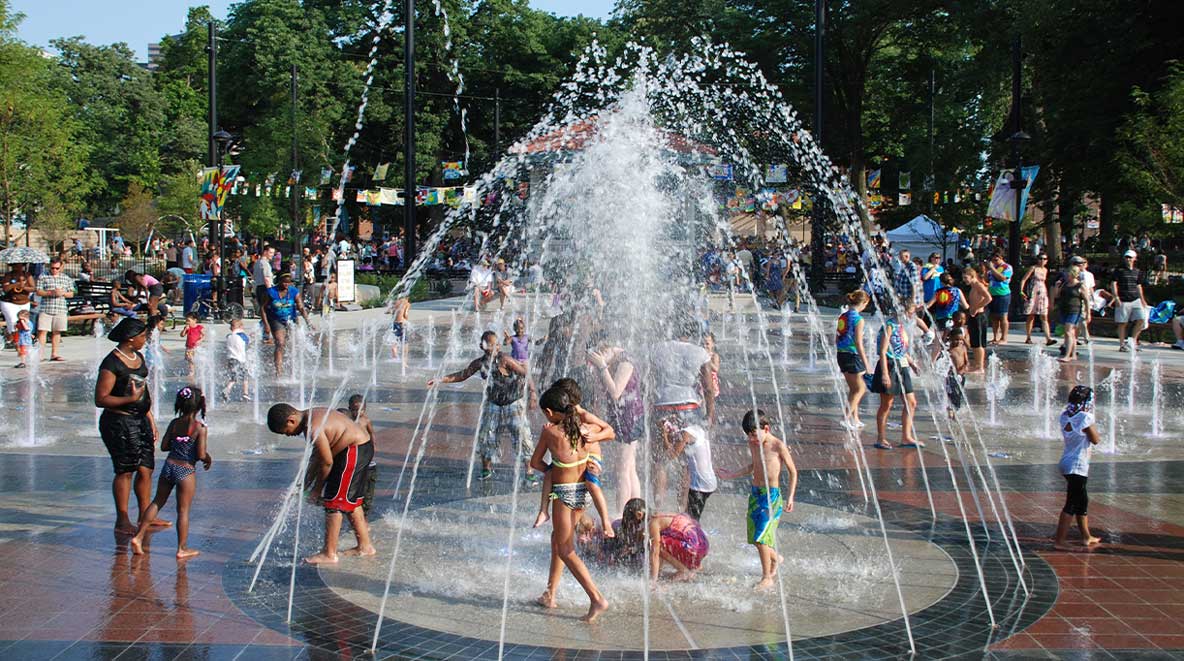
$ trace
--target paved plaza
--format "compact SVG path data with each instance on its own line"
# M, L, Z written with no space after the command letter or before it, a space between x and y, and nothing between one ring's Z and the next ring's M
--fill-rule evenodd
M775 317L763 333L751 308L728 314L719 298L713 326L722 360L720 418L712 438L716 465L735 469L747 453L738 418L754 401L778 417L801 473L796 509L782 518L777 546L785 558L777 591L753 593L760 566L744 535L746 484L724 480L702 518L712 548L697 579L648 593L636 572L590 567L613 607L597 625L583 625L580 588L566 576L555 612L532 605L545 583L550 527L532 529L539 489L515 486L511 464L499 465L492 481L465 483L482 394L479 380L442 387L435 412L425 410L426 382L447 358L449 370L477 356L476 331L509 318L456 312L458 299L417 305L411 316L411 353L405 362L391 361L381 310L340 313L334 319L334 342L307 352L304 380L264 378L252 402L215 402L209 416L212 470L199 473L189 543L202 555L179 563L172 529L150 535L147 555L135 556L112 530L111 465L97 433L92 396L95 366L112 345L104 339L68 337L62 363L15 371L4 353L0 461L0 659L295 659L377 658L625 658L678 659L767 659L794 658L896 658L908 655L910 632L919 658L1182 658L1184 647L1184 352L1149 346L1133 360L1108 339L1094 340L1092 376L1086 356L1051 375L1051 409L1058 413L1073 383L1096 383L1101 436L1090 475L1091 525L1104 544L1088 552L1055 551L1050 540L1064 499L1060 436L1033 393L1030 351L1017 334L997 352L1011 381L991 423L982 374L968 379L969 408L955 426L931 414L923 392L916 420L925 449L874 450L874 395L865 400L859 448L847 442L831 370L809 340L805 316ZM301 441L269 434L262 418L274 401L316 404L364 392L376 432L378 491L370 520L379 555L319 569L291 561L314 552L324 531L319 509L304 508L299 528L291 514L260 565L248 561L273 523L301 460ZM167 394L184 383L181 337L166 335ZM606 483L612 506L614 449L608 448ZM198 371L197 382L219 384L219 370ZM375 645L375 628L385 592L385 617ZM530 424L536 436L543 418L532 410ZM674 499L659 495L658 509L669 511ZM917 380L941 393L928 376Z

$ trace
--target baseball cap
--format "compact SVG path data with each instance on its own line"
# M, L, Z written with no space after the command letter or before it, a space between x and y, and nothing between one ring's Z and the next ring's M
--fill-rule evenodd
M1133 250L1128 250L1124 253L1124 257L1128 257L1137 258L1137 253Z
M1083 264L1087 262L1082 256L1075 255L1070 259L1070 263L1076 265Z

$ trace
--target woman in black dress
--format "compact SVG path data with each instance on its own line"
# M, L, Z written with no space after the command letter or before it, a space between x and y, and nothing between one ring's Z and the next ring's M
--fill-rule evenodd
M147 387L148 368L141 353L147 338L147 326L136 317L128 317L117 324L107 337L118 344L100 364L94 395L95 406L104 409L99 420L99 431L112 460L115 475L112 487L117 516L115 526L116 533L135 534L137 527L130 520L128 512L129 495L134 487L141 516L152 501L151 488L157 430L152 413L152 402ZM156 520L153 525L168 526L168 522Z

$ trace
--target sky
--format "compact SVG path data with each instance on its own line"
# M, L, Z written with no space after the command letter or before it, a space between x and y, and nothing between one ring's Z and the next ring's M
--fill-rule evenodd
M188 6L207 4L220 19L226 16L231 0L118 0L113 3L96 0L9 0L14 11L26 14L19 30L20 38L30 44L48 48L50 39L82 35L89 43L102 44L125 42L135 51L139 60L146 60L147 43L158 41L164 35L179 32L184 25ZM614 0L529 0L532 7L560 15L583 15L606 19L614 6ZM424 1L425 9L431 5Z

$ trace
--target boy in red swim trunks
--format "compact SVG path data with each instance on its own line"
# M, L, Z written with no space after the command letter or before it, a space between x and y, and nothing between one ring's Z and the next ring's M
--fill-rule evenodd
M376 553L369 536L368 526L362 506L368 467L373 457L373 444L367 431L346 415L323 408L301 411L284 402L271 407L268 413L268 425L271 432L291 436L306 436L314 446L305 481L310 493L321 495L312 497L325 508L326 516L324 547L321 552L304 559L311 564L333 564L338 562L337 546L342 524L342 515L348 515L357 540L357 546L341 553L347 556L370 556Z

